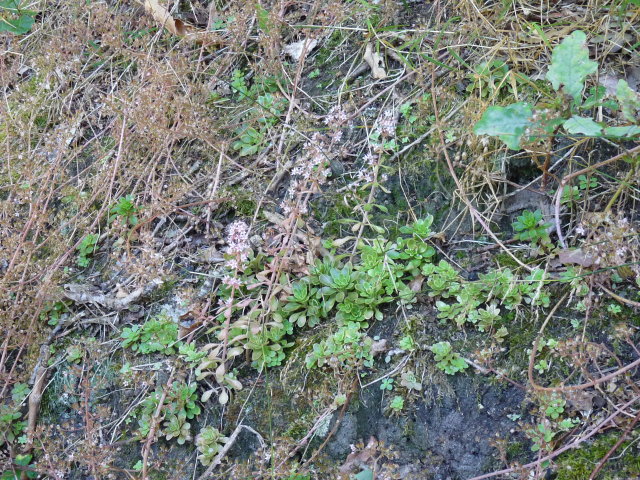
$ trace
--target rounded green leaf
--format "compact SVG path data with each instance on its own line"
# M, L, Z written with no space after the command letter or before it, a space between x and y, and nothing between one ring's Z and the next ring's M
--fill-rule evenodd
M530 105L523 102L508 105L507 107L495 106L489 107L484 113L481 119L474 127L474 133L479 135L484 134L499 137L511 150L516 150L520 149L520 142L527 128L532 125L532 119L533 111Z
M584 81L587 76L597 71L597 63L589 59L589 51L586 45L586 36L584 32L577 30L563 40L558 46L554 48L552 55L552 61L546 78L551 82L554 89L557 90L563 85L566 93L573 97L574 101L578 103L580 99L584 85Z

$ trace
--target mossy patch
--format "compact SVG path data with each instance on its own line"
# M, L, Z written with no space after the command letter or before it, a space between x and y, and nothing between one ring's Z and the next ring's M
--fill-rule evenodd
M559 467L557 473L557 480L583 480L588 478L600 461L621 437L618 432L599 436L588 445L568 452L558 457L557 463ZM615 453L605 465L598 478L604 480L612 480L636 478L640 473L640 458L637 447L637 437L640 431L636 429L632 435L635 441L631 438L620 445Z

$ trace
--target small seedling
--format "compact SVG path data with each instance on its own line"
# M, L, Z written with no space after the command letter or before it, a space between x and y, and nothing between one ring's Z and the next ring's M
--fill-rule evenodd
M516 221L511 225L516 233L515 238L524 241L529 241L534 249L538 244L543 245L547 245L551 243L548 231L552 224L544 222L543 216L540 210L531 211L529 210L525 210L522 215L518 216Z
M393 390L393 384L394 380L391 378L387 378L382 380L380 387L381 390L385 391L385 390L389 391Z
M77 248L78 252L77 264L82 267L87 267L90 262L90 258L96 250L98 245L99 238L99 234L87 234L83 239Z
M545 413L548 416L552 419L558 419L560 415L564 412L564 408L566 404L566 400L559 398L553 398L549 400L546 406Z
M440 342L431 346L430 349L433 353L437 362L436 366L447 374L452 375L469 367L468 366L467 362L459 356L459 354L453 352L449 342Z
M136 215L139 209L135 206L133 195L127 195L120 198L116 204L109 210L110 215L108 220L109 224L119 218L126 225L136 226L138 222L138 218Z
M395 412L395 413L399 413L404 407L404 400L402 396L395 396L391 401L389 406L391 410Z
M259 151L264 139L264 134L252 127L246 127L240 129L236 132L239 137L239 139L232 144L232 148L237 151L238 151L240 156L247 156L255 154Z
M229 441L229 438L222 435L216 427L208 426L202 429L196 437L196 446L199 453L198 460L205 466L210 465L226 443Z
M616 315L620 313L621 313L622 309L621 309L620 305L614 304L609 304L607 307L607 311L612 314Z

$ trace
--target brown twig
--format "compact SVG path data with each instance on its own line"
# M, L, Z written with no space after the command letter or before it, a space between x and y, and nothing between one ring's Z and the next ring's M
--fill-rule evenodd
M559 242L562 248L566 248L566 243L562 231L560 220L560 207L563 190L570 180L578 176L589 172L593 170L615 162L629 156L634 156L640 153L640 145L629 150L603 161L577 171L565 176L560 183L557 191L555 195L555 224Z
M626 403L614 413L593 427L591 429L586 435L563 447L545 456L540 458L535 461L521 466L509 468L485 474L468 479L469 480L483 480L499 476L504 476L519 470L525 470L533 468L545 462L553 459L565 452L574 448L592 437L601 431L604 426L605 426L613 420L624 411L624 409L640 400L640 397L636 397Z
M598 286L610 296L616 300L622 303L638 308L640 308L640 302L633 301L618 295L612 291L605 287L600 283L597 283Z
M622 434L618 440L605 455L600 461L589 477L589 480L595 480L595 479L606 463L611 456L619 447L626 439L629 433L634 427L640 419L640 410L636 415L631 423L627 426Z
M198 480L206 480L221 462L236 441L238 436L243 429L245 429L256 435L260 443L264 448L264 441L261 435L252 428L242 424L239 424L232 433L226 443L203 474L198 477Z
M452 162L447 150L445 139L440 124L440 118L436 100L437 96L435 90L435 68L432 73L431 95L439 138L450 173L456 185L460 198L469 210L472 216L483 228L487 233L502 249L507 254L522 267L531 272L532 268L525 264L510 251L497 237L486 223L477 209L473 206L468 198L456 173Z
M162 392L158 405L152 416L150 429L142 451L142 480L148 480L148 461L151 445L154 439L157 427L161 420L159 420L160 414L166 398L168 389L171 388L171 385L175 369L172 369L166 385Z

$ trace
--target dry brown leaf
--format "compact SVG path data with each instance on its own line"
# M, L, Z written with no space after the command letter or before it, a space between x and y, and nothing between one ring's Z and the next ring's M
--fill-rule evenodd
M376 52L374 54L371 43L366 45L365 52L363 59L371 68L372 76L375 79L385 79L387 76L386 72L382 65L383 65L383 59L381 55Z
M303 54L303 52L307 55L316 47L318 43L317 39L304 39L297 42L292 43L283 48L283 53L291 57L295 62L299 61Z
M378 442L375 437L371 436L366 446L361 451L355 451L348 455L344 464L339 469L340 474L347 474L351 473L357 469L367 465L375 456L378 450Z
M195 28L178 19L174 19L173 17L167 9L159 4L157 0L145 0L144 3L145 10L152 15L155 20L166 28L172 34L180 36L185 36L194 32Z
M595 259L593 256L586 254L580 249L564 249L559 251L558 255L558 259L561 263L565 265L570 264L576 264L586 268L590 267L595 264Z

